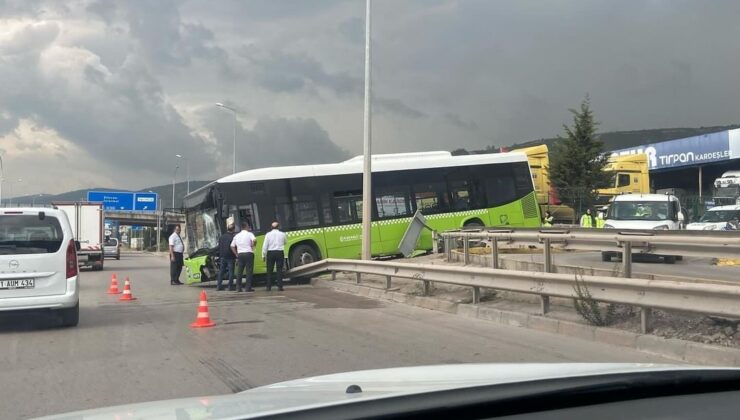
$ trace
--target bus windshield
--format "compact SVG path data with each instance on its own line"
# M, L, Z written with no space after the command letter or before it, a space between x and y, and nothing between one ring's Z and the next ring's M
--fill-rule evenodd
M220 230L216 221L216 213L215 209L193 211L187 214L188 242L188 251L192 253L200 249L209 248L213 248L217 246L220 234Z

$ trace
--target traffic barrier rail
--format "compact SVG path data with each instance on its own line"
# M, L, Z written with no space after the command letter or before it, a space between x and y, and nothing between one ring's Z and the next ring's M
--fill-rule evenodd
M528 272L480 267L467 267L417 264L400 262L332 259L324 260L294 268L285 273L292 278L305 277L330 271L334 280L337 272L356 273L356 282L360 283L362 274L386 276L386 288L391 288L392 277L422 281L425 296L429 294L432 282L471 287L473 296L473 303L479 303L482 288L565 298L577 298L575 287L577 282L587 287L592 298L597 301L643 307L641 322L643 333L649 330L651 309L660 309L740 319L740 284L711 284L668 280L626 279L604 276L581 276L544 272Z

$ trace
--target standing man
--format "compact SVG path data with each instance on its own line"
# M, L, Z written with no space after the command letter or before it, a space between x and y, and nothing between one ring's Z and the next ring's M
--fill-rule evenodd
M246 268L246 292L252 292L253 271L254 265L254 248L256 244L256 237L249 230L249 224L246 222L241 222L242 231L235 235L231 243L231 247L233 254L237 259L237 266L236 279L238 292L242 292L242 274Z
M231 244L235 236L234 231L235 229L233 224L229 224L227 230L219 239L219 247L220 267L217 279L217 291L223 290L222 285L223 276L228 270L228 290L235 290L233 282L234 278L234 267L236 258L231 248Z
M276 221L271 224L272 230L266 234L262 249L262 260L266 261L267 283L266 291L270 291L273 283L272 277L273 267L274 265L277 277L276 282L279 291L283 291L283 281L282 277L284 258L284 249L287 239L285 233L279 230L279 223Z
M170 269L171 285L181 285L184 284L178 280L180 276L184 262L183 258L184 248L184 244L180 236L181 229L179 224L175 226L174 232L170 236L168 241L169 245L170 263Z

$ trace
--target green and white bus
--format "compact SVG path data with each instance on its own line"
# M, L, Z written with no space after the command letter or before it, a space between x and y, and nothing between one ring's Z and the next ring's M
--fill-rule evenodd
M225 230L227 219L238 225L246 220L257 237L256 255L260 255L263 239L272 221L277 220L288 237L286 256L291 267L330 257L357 259L361 254L362 178L362 156L334 164L274 167L249 170L224 177L189 194L184 200L189 258L185 260L188 284L215 279L212 260L220 234ZM372 229L372 255L376 257L398 255L400 241L416 210L424 214L429 226L438 231L477 226L506 226L540 227L540 217L527 158L523 153L507 153L453 156L448 152L425 152L376 155L372 158L372 191L374 198ZM418 248L432 249L431 233L426 231L420 238ZM261 258L255 258L255 274L265 273L265 265Z

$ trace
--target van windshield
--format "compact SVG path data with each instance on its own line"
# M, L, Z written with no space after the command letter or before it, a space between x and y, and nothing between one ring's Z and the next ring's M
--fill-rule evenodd
M668 201L649 201L641 202L632 201L628 202L615 202L610 206L607 218L613 220L644 220L661 221L674 219L674 210Z
M740 218L740 210L716 210L714 211L708 211L701 217L700 222L709 223L727 222L735 219Z
M0 255L38 254L43 253L55 253L60 249L63 239L63 234L60 223L57 218L47 216L41 220L38 215L0 215Z

